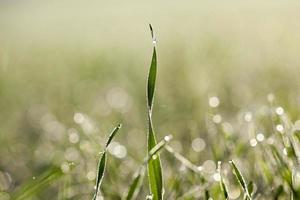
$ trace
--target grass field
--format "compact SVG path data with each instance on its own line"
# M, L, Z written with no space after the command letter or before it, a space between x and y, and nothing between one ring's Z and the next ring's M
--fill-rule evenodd
M14 200L117 199L189 200L200 199L267 199L300 199L300 170L299 165L300 143L300 94L299 64L300 40L299 14L300 2L258 1L245 2L233 0L221 2L217 1L124 1L115 0L109 1L46 1L2 0L0 4L0 200ZM148 25L153 24L156 45L154 55L153 43Z

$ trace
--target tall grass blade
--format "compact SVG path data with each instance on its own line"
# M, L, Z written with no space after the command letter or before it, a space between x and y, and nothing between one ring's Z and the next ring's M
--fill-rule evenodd
M118 131L121 127L121 124L120 124L114 128L109 137L106 143L104 152L102 152L102 153L99 160L97 173L96 182L95 190L96 190L94 195L93 200L96 200L97 197L99 192L100 188L104 175L106 166L107 158L107 149L112 140Z
M148 123L149 129L147 138L148 152L148 156L150 153L151 149L155 147L157 143L156 144L155 134L153 129L152 118L152 110L154 95L156 79L157 68L157 64L156 49L154 45L153 50L153 52L151 64L148 77L147 89L148 111ZM153 197L153 200L159 200L163 199L163 189L162 170L160 158L158 154L157 154L155 159L151 159L148 164L147 166L148 170L148 176L150 191ZM150 28L152 39L154 40L153 28L150 24Z
M247 185L244 178L241 173L239 169L236 166L233 160L232 160L228 163L230 163L233 169L235 175L238 181L242 187L246 196L247 196L247 199L251 200L251 195L249 193Z

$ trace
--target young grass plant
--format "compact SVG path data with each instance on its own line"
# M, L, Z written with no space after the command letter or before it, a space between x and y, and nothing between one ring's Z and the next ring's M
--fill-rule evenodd
M107 141L105 146L105 150L103 151L99 160L98 169L97 174L95 190L96 189L93 199L94 200L96 200L99 192L100 191L100 187L104 176L106 166L107 158L107 149L109 145L113 139L114 137L121 127L121 124L120 124L114 128L109 137Z
M148 152L148 156L150 155L151 151L156 145L157 143L152 121L152 113L154 96L156 80L157 68L157 60L155 43L155 39L152 27L150 23L150 29L153 42L154 46L153 47L153 53L148 77L147 90L148 113L148 126L149 128L147 138ZM163 198L163 188L162 169L161 165L160 156L158 154L154 155L156 158L150 160L147 166L148 170L148 173L149 187L152 197L153 200L162 200Z

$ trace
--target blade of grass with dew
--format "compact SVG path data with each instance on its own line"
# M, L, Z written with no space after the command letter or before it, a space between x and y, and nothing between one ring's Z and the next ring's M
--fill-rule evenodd
M33 199L33 197L39 194L52 183L64 175L64 174L60 168L56 167L51 167L50 169L45 172L40 176L35 179L36 180L31 180L23 185L21 187L15 194L11 199L12 200L20 200Z
M174 150L171 146L167 145L166 145L165 149L176 158L179 162L190 170L197 174L200 174L198 175L202 176L201 171L197 166L183 156L179 153Z
M153 156L163 149L168 142L172 139L172 135L167 135L169 136L165 136L164 139L159 142L154 148L150 150L149 154L144 160L143 164L134 176L132 183L131 183L129 188L125 199L127 200L131 200L136 199L137 195L140 190L142 181L143 181L144 176L145 166L146 165L153 159Z
M221 173L221 161L219 161L218 164L218 171L220 178L220 187L223 194L223 196L224 200L227 200L228 198L228 193L225 183L223 179L223 177Z
M252 199L249 193L246 182L245 181L245 180L240 171L236 166L233 160L232 160L228 163L230 163L233 169L235 175L238 181L242 187L246 196L248 197L246 198L250 200Z
M148 77L147 90L148 112L148 123L149 129L147 137L148 151L148 156L151 150L151 149L155 147L157 143L156 144L155 134L153 129L152 118L152 112L154 95L156 79L157 68L157 64L156 49L154 44L153 49L153 52L151 64ZM161 163L159 155L155 155L157 159L154 159L150 160L147 166L148 170L148 174L149 186L150 191L153 196L153 200L159 200L163 199L163 189L162 170ZM153 44L155 41L152 26L150 25L149 24L150 28L151 34L153 40Z
M93 200L96 200L97 197L99 192L100 188L104 175L106 166L107 158L107 149L109 145L113 139L114 137L121 127L121 124L120 124L114 128L109 137L107 141L105 146L105 150L102 153L99 160L97 173L96 184L96 190L94 195Z
M133 179L132 183L131 183L129 188L125 199L128 200L132 200L136 199L137 196L139 192L142 185L142 184L144 177L144 173L145 169L143 165L139 170L138 173L135 174Z

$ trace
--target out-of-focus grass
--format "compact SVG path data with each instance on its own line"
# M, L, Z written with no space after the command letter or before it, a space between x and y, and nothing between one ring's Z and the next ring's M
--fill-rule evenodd
M246 178L253 180L259 192L269 191L266 187L272 184L274 191L281 191L282 187L287 191L287 187L278 176L274 177L270 163L264 162L273 152L265 143L274 137L281 155L283 148L289 147L289 140L281 137L276 128L279 124L299 128L299 99L299 67L298 54L300 49L299 2L207 2L153 1L149 2L93 1L88 3L83 1L54 1L50 2L1 1L0 6L0 189L4 196L16 191L31 179L38 176L53 166L59 166L66 175L56 183L49 186L42 196L52 200L54 195L69 199L87 199L91 197L95 177L97 153L103 149L106 133L113 123L122 121L124 134L120 135L108 151L117 158L108 161L110 169L102 186L103 196L112 199L119 199L127 189L130 179L145 155L147 116L145 93L146 77L151 49L147 26L150 21L155 25L158 41L158 57L159 67L154 123L162 135L172 133L175 139L170 145L196 165L203 167L205 178L213 181L217 160L223 160L225 181L231 199L241 192L226 162L231 159L235 160ZM193 187L202 186L198 191L205 191L206 187L201 177L195 176L166 152L160 156L164 160L166 192L164 196L170 199L183 197ZM208 101L214 95L221 102L215 107L209 106ZM220 186L217 182L210 187L209 195L215 195ZM264 144L253 140L260 131L264 136ZM279 115L274 111L281 106L285 111L284 115ZM283 177L290 171L278 165ZM139 197L144 198L148 191L144 186ZM71 172L70 163L76 166ZM287 163L290 168L292 157ZM34 199L42 199L37 195Z

